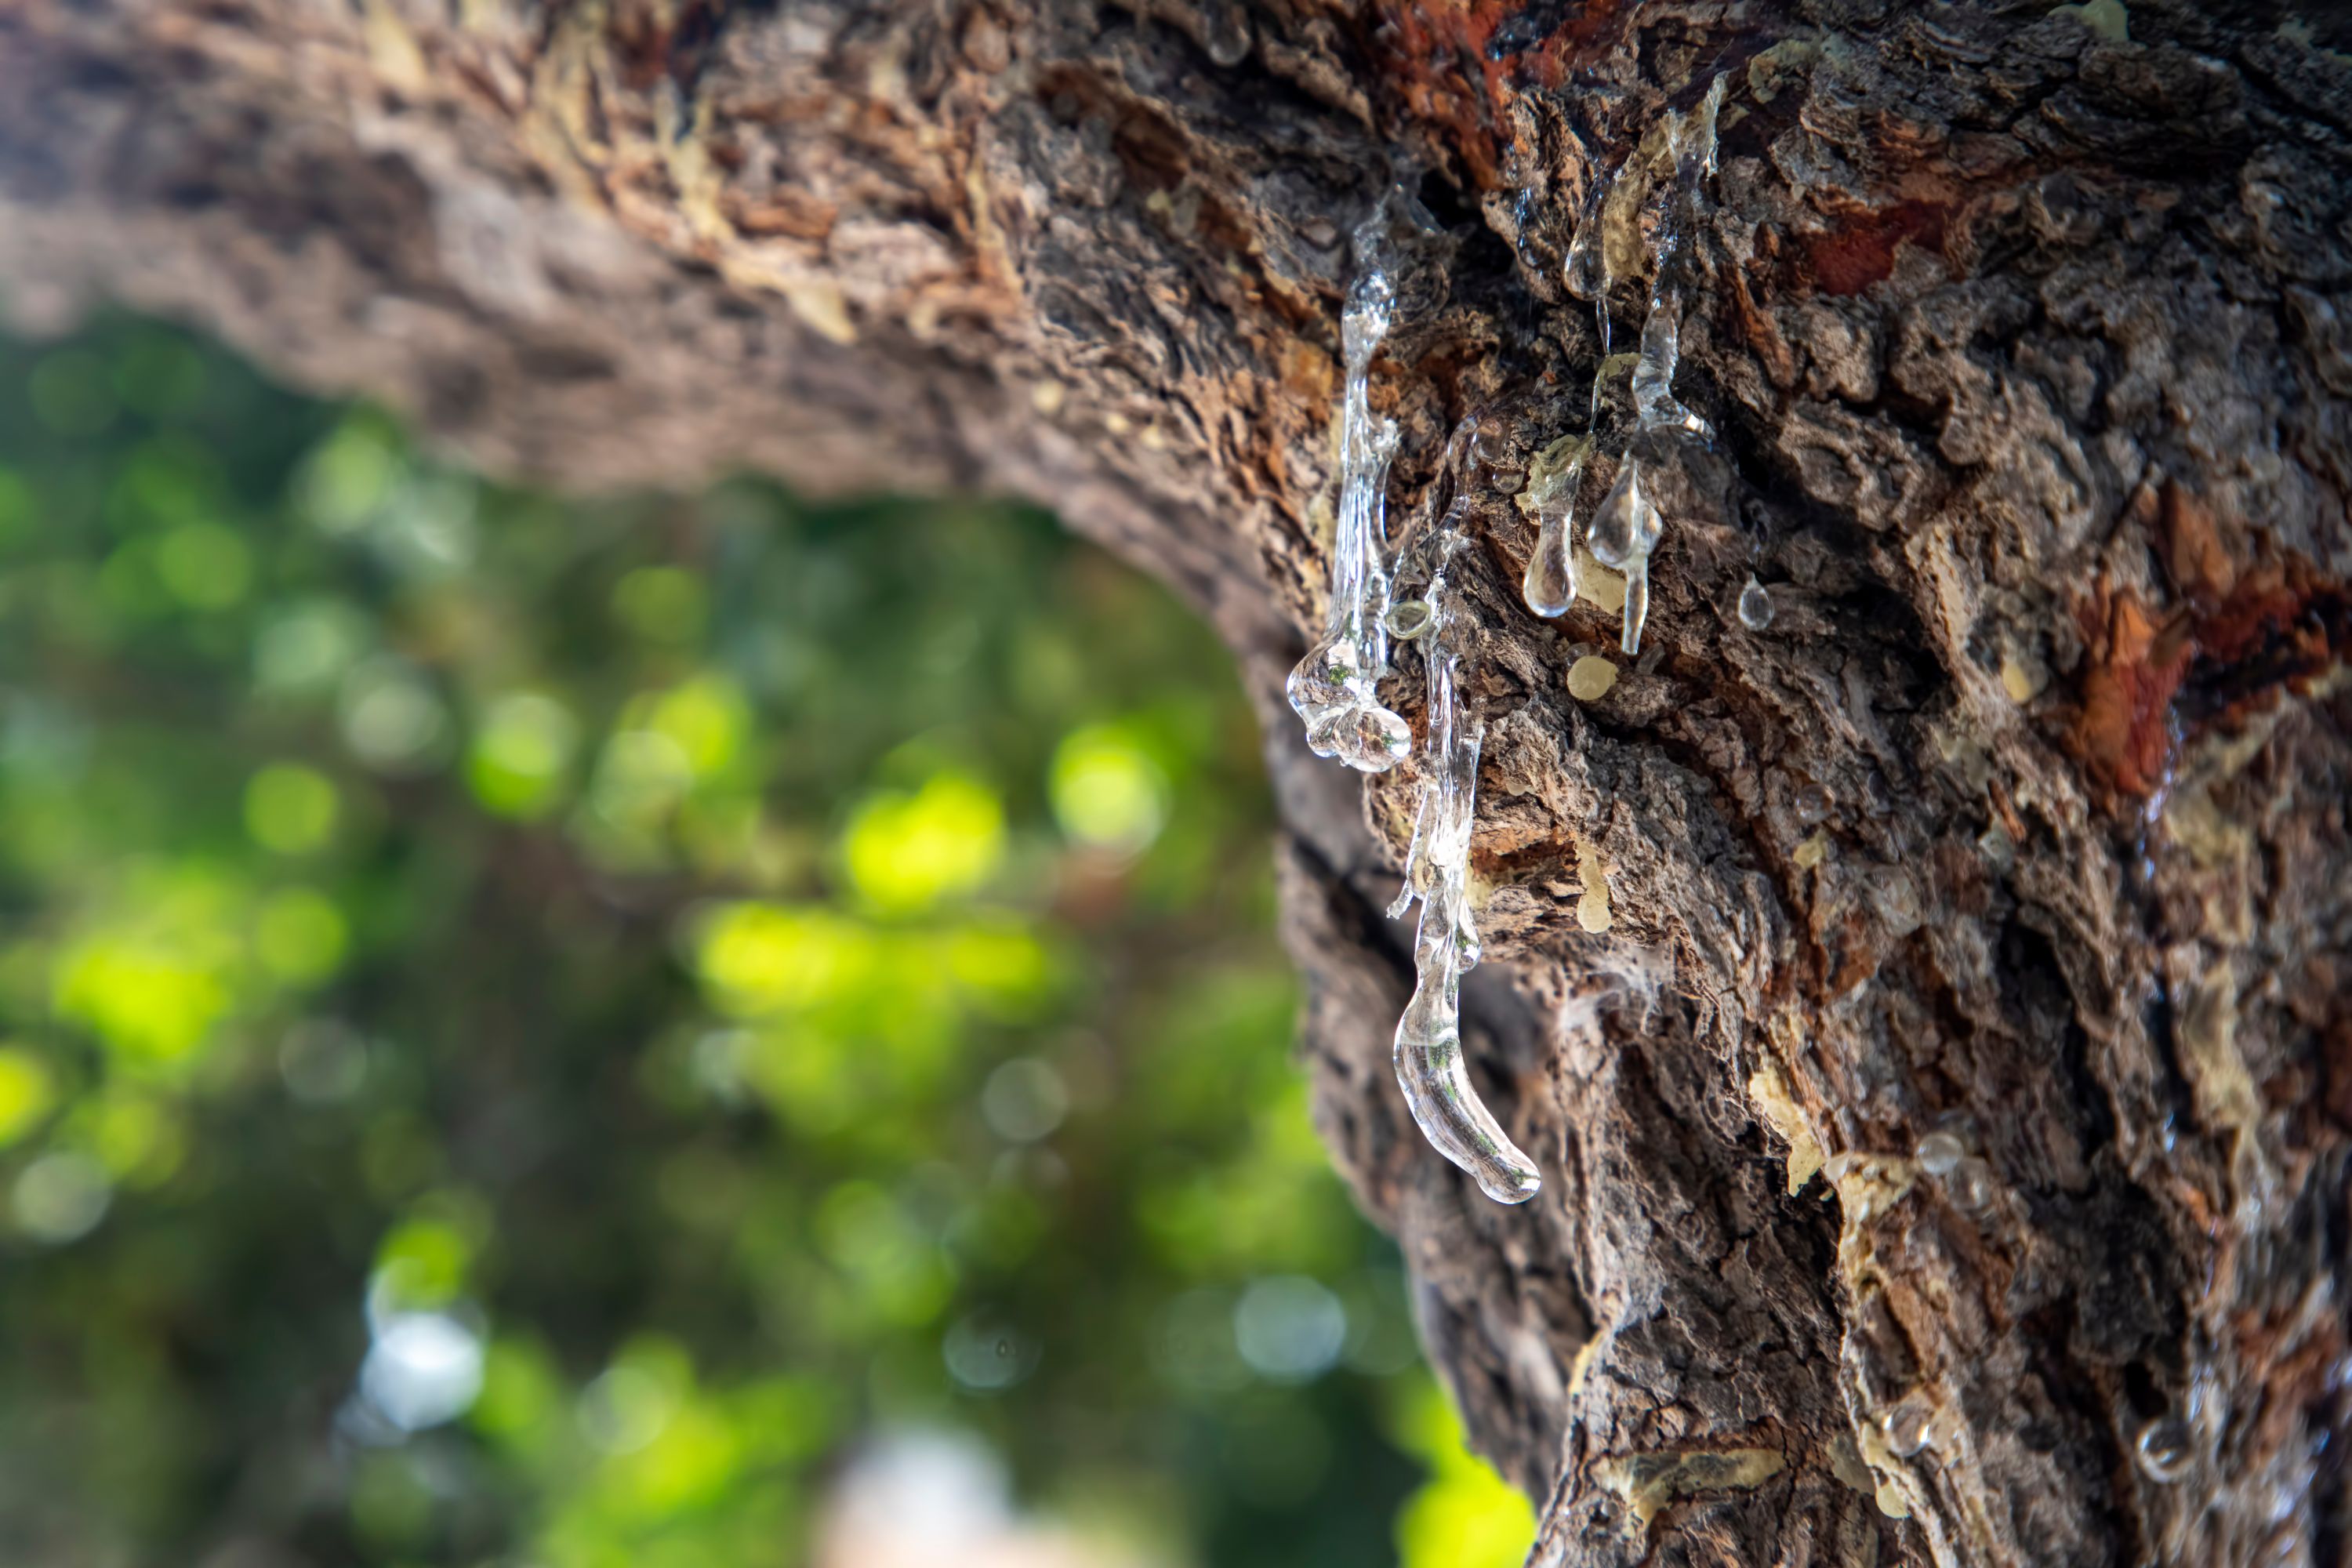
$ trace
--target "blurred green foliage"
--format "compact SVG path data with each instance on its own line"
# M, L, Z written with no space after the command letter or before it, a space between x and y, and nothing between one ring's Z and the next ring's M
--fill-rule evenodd
M1473 1458L1412 1352L1399 1266L1325 1167L1287 1053L1296 996L1272 939L1265 800L1250 721L1220 649L1163 595L1026 511L975 505L800 505L766 485L730 482L699 497L566 500L486 485L421 456L377 413L299 400L179 331L113 319L61 345L0 345L0 1557L37 1564L530 1563L553 1568L724 1568L807 1562L835 1477L881 1434L938 1427L976 1435L1012 1467L1021 1499L1130 1561L1293 1568L1502 1568L1526 1549L1528 1510Z

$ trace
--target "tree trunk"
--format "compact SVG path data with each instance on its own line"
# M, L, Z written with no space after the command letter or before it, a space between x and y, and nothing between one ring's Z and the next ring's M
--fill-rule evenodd
M1542 1563L2332 1563L2346 1551L2352 1119L2352 26L2261 0L1903 5L1881 0L6 0L0 4L0 287L20 324L58 321L101 297L195 319L306 385L383 395L491 468L588 486L766 468L807 489L986 489L1033 497L1190 595L1232 641L1265 712L1291 943L1310 982L1304 1045L1332 1153L1412 1265L1424 1337L1481 1449L1542 1503ZM1402 182L1398 320L1372 369L1372 404L1400 425L1391 516L1460 497L1486 750L1472 857L1488 953L1464 992L1469 1048L1486 1100L1546 1177L1529 1205L1496 1206L1419 1139L1390 1071L1390 1037L1412 982L1409 931L1381 918L1411 826L1417 766L1363 780L1307 755L1279 686L1323 615L1349 232ZM1617 627L1589 603L1547 622L1520 604L1529 463L1586 418L1599 333L1561 278L1578 218L1617 225L1619 339L1641 325L1644 235L1601 191L1721 75L1721 163L1688 241L1679 397L1717 428L1669 473L1645 653L1589 702L1563 677ZM1760 630L1734 613L1751 571L1775 607ZM1469 416L1472 458L1444 471L1446 433ZM1385 689L1417 728L1416 679Z

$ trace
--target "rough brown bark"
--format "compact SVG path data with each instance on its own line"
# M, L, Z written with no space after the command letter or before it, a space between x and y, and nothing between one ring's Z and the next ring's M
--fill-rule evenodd
M1312 984L1306 1045L1334 1155L1413 1264L1426 1337L1482 1447L1544 1504L1543 1563L2332 1563L2344 1554L2352 1124L2352 68L2332 5L1885 4L1876 0L1141 0L1123 6L1049 0L7 0L0 5L0 289L35 323L105 296L199 319L305 384L383 395L492 466L593 485L760 465L812 488L987 488L1034 496L1183 589L1226 631L1266 703L1293 943ZM1415 1137L1389 1079L1388 1034L1409 985L1402 931L1380 919L1409 822L1410 769L1369 784L1305 758L1276 689L1320 606L1346 235L1395 174L1432 205L1373 393L1404 431L1391 508L1419 505L1459 417L1489 421L1468 491L1487 747L1475 848L1490 947L1465 1005L1488 1097L1549 1179L1527 1209L1494 1207ZM1600 174L1719 71L1733 83L1678 390L1723 432L1674 488L1646 658L1589 706L1563 689L1570 646L1608 635L1589 605L1545 624L1515 595L1532 531L1509 495L1530 454L1580 421L1595 332L1558 283L1566 237ZM1973 1143L1995 1184L1980 1213L1910 1162L1918 1138L1948 1124ZM2135 1435L2168 1412L2189 1421L2189 1474L2160 1485L2133 1460ZM1933 1413L1933 1446L1901 1458L1879 1424L1905 1398ZM1779 606L1761 634L1730 613L1752 563ZM1590 935L1572 915L1588 874L1605 874L1614 926Z

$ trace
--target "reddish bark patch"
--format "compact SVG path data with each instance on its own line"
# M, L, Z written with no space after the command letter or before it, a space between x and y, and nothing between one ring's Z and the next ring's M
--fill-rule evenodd
M2193 728L2235 725L2273 700L2278 689L2303 687L2352 650L2352 589L2324 577L2312 563L2298 555L2280 563L2265 563L2242 574L2225 601L2194 623L2193 642L2197 656L2182 701L2185 718Z
M2212 510L2192 492L2172 480L2165 481L2158 505L2167 572L2176 589L2190 602L2209 610L2231 595L2237 583L2238 566L2222 539Z
M2083 680L2082 699L2070 740L2074 751L2111 789L2143 796L2152 794L2169 772L2173 752L2170 715L2172 700L2186 675L2193 650L2187 640L2184 617L2176 616L2160 626L2128 589L2092 615L2092 655Z
M1535 87L1556 88L1614 43L1623 31L1621 0L1588 0L1582 4L1529 4L1522 0L1492 7L1499 14L1484 52L1499 64L1517 59L1517 80Z
M1469 181L1477 189L1494 189L1500 182L1502 126L1509 124L1509 106L1519 91L1557 89L1613 44L1622 30L1624 0L1405 0L1382 6L1381 36L1391 88L1412 119L1430 128L1438 145L1459 155Z
M1430 128L1439 144L1459 154L1470 179L1482 189L1496 184L1499 160L1493 100L1495 66L1485 54L1495 29L1517 8L1480 0L1415 0L1388 8L1382 29L1392 88L1412 120Z
M2158 620L2129 589L2110 597L2105 591L2082 615L2090 652L2068 743L2096 777L2116 792L2147 797L2163 787L2179 742L2212 727L2234 728L2273 700L2280 689L2302 688L2352 649L2352 590L2325 578L2301 556L2239 572L2218 551L2200 548L2192 539L2189 558L2202 563L2195 580L2210 588L2223 575L2232 584L2223 599L2179 605Z
M1893 272L1898 247L1906 242L1941 254L1948 207L1941 204L1906 200L1860 214L1838 230L1804 239L1799 266L1801 275L1822 292L1837 296L1854 295L1886 279Z

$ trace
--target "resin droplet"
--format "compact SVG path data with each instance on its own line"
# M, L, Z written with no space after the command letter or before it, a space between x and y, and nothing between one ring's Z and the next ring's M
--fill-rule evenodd
M1391 637L1399 640L1409 640L1418 637L1429 629L1433 618L1432 607L1425 600L1403 600L1392 604L1383 618L1383 626Z
M1618 678L1618 666L1606 658L1596 656L1586 656L1576 659L1568 672L1566 682L1570 694L1579 701L1589 702L1599 700L1612 689Z
M1648 560L1662 533L1662 519L1642 485L1639 460L1628 455L1595 516L1589 534L1589 548L1599 562L1623 574L1625 584L1621 649L1628 655L1638 654L1648 609Z
M1597 560L1613 569L1623 571L1655 541L1656 530L1643 514L1655 512L1642 491L1639 460L1629 457L1622 461L1614 481L1602 500L1589 532L1589 547Z
M1540 453L1529 467L1527 491L1520 504L1533 507L1538 521L1538 535L1523 576L1522 595L1531 612L1550 618L1565 613L1583 590L1577 566L1573 530L1574 504L1591 451L1590 439L1564 440Z
M1286 683L1286 698L1307 725L1310 732L1328 715L1351 704L1360 671L1357 644L1342 632L1325 636L1292 670Z
M1556 617L1565 613L1577 597L1577 585L1568 509L1547 507L1540 512L1538 538L1523 576L1522 595L1529 609L1540 616Z
M1905 1398L1882 1417L1881 1429L1888 1447L1898 1458L1914 1458L1928 1446L1933 1436L1933 1412L1925 1402L1916 1398Z
M1948 1192L1955 1205L1970 1214L1981 1215L1991 1209L1998 1198L1999 1184L1987 1163L1980 1158L1970 1156L1960 1160L1946 1180Z
M1935 1131L1921 1138L1915 1152L1915 1160L1924 1173L1937 1179L1948 1176L1966 1156L1966 1149L1958 1138L1949 1132Z
M1768 591L1752 574L1748 578L1738 601L1737 611L1739 621L1748 630L1760 632L1770 626L1776 610Z
M1234 68L1248 56L1252 39L1251 19L1241 0L1211 0L1202 17L1202 47L1212 61L1221 68Z
M1832 810L1833 803L1829 792L1819 784L1806 783L1797 788L1792 795L1792 810L1799 822L1806 826L1814 826L1825 821Z
M2187 1424L2176 1417L2168 1416L2151 1420L2140 1428L2135 1443L2135 1457L2139 1468L2149 1480L2165 1485L2175 1484L2187 1475L2195 1458L2193 1437Z
M1334 755L1349 766L1366 772L1384 772L1411 752L1412 730L1400 716L1376 705L1363 704L1340 710L1321 731L1321 744L1317 732L1310 732L1309 745L1319 755Z

